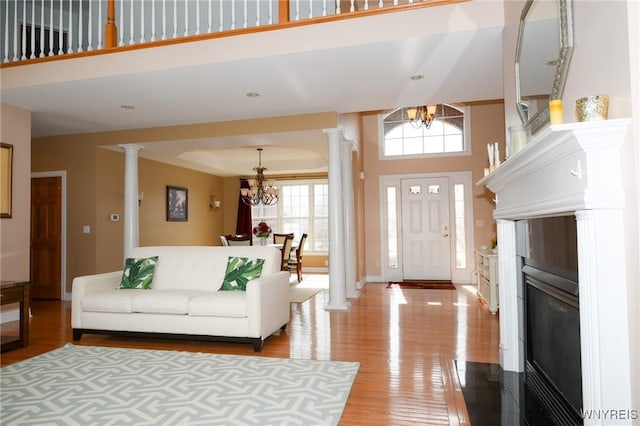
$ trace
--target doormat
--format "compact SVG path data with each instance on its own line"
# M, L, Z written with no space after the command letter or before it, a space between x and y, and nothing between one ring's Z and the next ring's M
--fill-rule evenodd
M411 281L393 282L389 282L386 288L392 288L396 287L407 289L431 289L452 290L456 290L456 288L450 280L409 280Z

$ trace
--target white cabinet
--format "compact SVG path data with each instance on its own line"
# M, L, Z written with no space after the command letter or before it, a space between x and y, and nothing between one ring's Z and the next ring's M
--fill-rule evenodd
M491 313L495 315L498 310L499 305L498 294L498 255L477 251L476 250L475 256L476 260L477 282L477 289L478 297L482 299L486 302Z

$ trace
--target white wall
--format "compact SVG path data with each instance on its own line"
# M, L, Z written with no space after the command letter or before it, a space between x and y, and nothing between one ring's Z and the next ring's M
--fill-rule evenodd
M581 97L597 94L606 94L610 97L609 118L624 118L633 117L633 127L623 148L622 156L623 176L628 184L626 189L627 205L625 212L626 239L625 244L627 281L633 285L628 286L627 300L629 311L630 366L632 373L634 407L625 407L625 409L640 409L640 308L640 266L639 246L640 236L638 213L640 209L640 140L638 128L640 119L639 68L639 48L640 4L637 0L619 1L591 1L577 0L573 2L574 14L574 50L568 73L563 99L565 122L576 122L575 101ZM524 0L504 1L505 27L503 34L503 54L505 117L506 126L520 123L515 107L515 80L513 64L519 18Z
M636 277L636 285L629 289L630 335L637 338L631 340L631 345L632 375L637 379L632 381L632 399L635 403L635 408L640 408L640 336L640 297L640 286L638 282L640 275L640 250L638 246L640 239L640 226L639 222L640 202L640 154L640 1L631 1L627 3L628 12L629 46L631 97L631 105L633 121L632 128L632 143L635 153L627 158L634 167L635 176L629 176L630 196L629 204L633 204L633 197L635 197L635 213L628 222L634 224L636 230L630 229L630 234L636 234L636 244L626 248L628 253L630 253L628 271L630 277Z
M563 99L565 121L570 122L576 121L575 108L575 101L582 97L599 94L606 94L610 97L609 118L627 118L631 116L631 102L629 64L629 33L627 29L627 1L574 1L574 49L568 73Z
M5 280L29 280L30 272L29 268L30 246L30 186L31 164L31 113L26 110L0 103L0 142L13 145L12 204L12 218L0 218L0 279Z

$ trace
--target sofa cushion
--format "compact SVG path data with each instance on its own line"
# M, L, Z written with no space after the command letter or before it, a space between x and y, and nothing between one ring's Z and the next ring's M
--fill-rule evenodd
M102 312L125 313L132 313L132 299L135 294L146 292L145 290L128 289L124 290L115 289L112 291L85 295L81 300L83 311L90 312Z
M152 290L154 291L141 292L135 295L132 299L132 304L131 308L132 312L162 314L170 314L187 315L189 300L194 297L209 293L209 292L193 290Z
M227 263L225 275L220 291L246 291L246 286L249 281L260 277L264 262L264 259L250 259L246 257L240 257L230 256Z
M188 312L190 316L217 316L243 318L248 316L247 310L246 293L237 291L220 291L195 297L190 300L188 306Z
M150 289L153 278L155 269L155 267L159 256L151 256L153 257L139 258L126 258L122 278L120 284L120 289Z
M262 275L279 272L281 268L281 252L279 248L266 246L237 246L233 247L211 246L154 246L150 247L137 247L132 249L130 256L138 258L154 256L159 256L152 284L153 290L186 289L216 291L222 284L229 255L230 256L266 259L262 271Z

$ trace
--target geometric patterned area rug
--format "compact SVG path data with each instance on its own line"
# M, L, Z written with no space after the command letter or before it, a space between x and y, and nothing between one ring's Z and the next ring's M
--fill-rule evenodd
M338 424L359 367L359 363L196 353L177 351L132 349L67 345L55 350L2 368L0 374L0 401L2 424L123 425L225 425L231 424L280 425Z
M394 282L389 282L386 288L398 287L408 289L435 289L452 290L456 290L456 288L450 280L408 280L410 281Z

